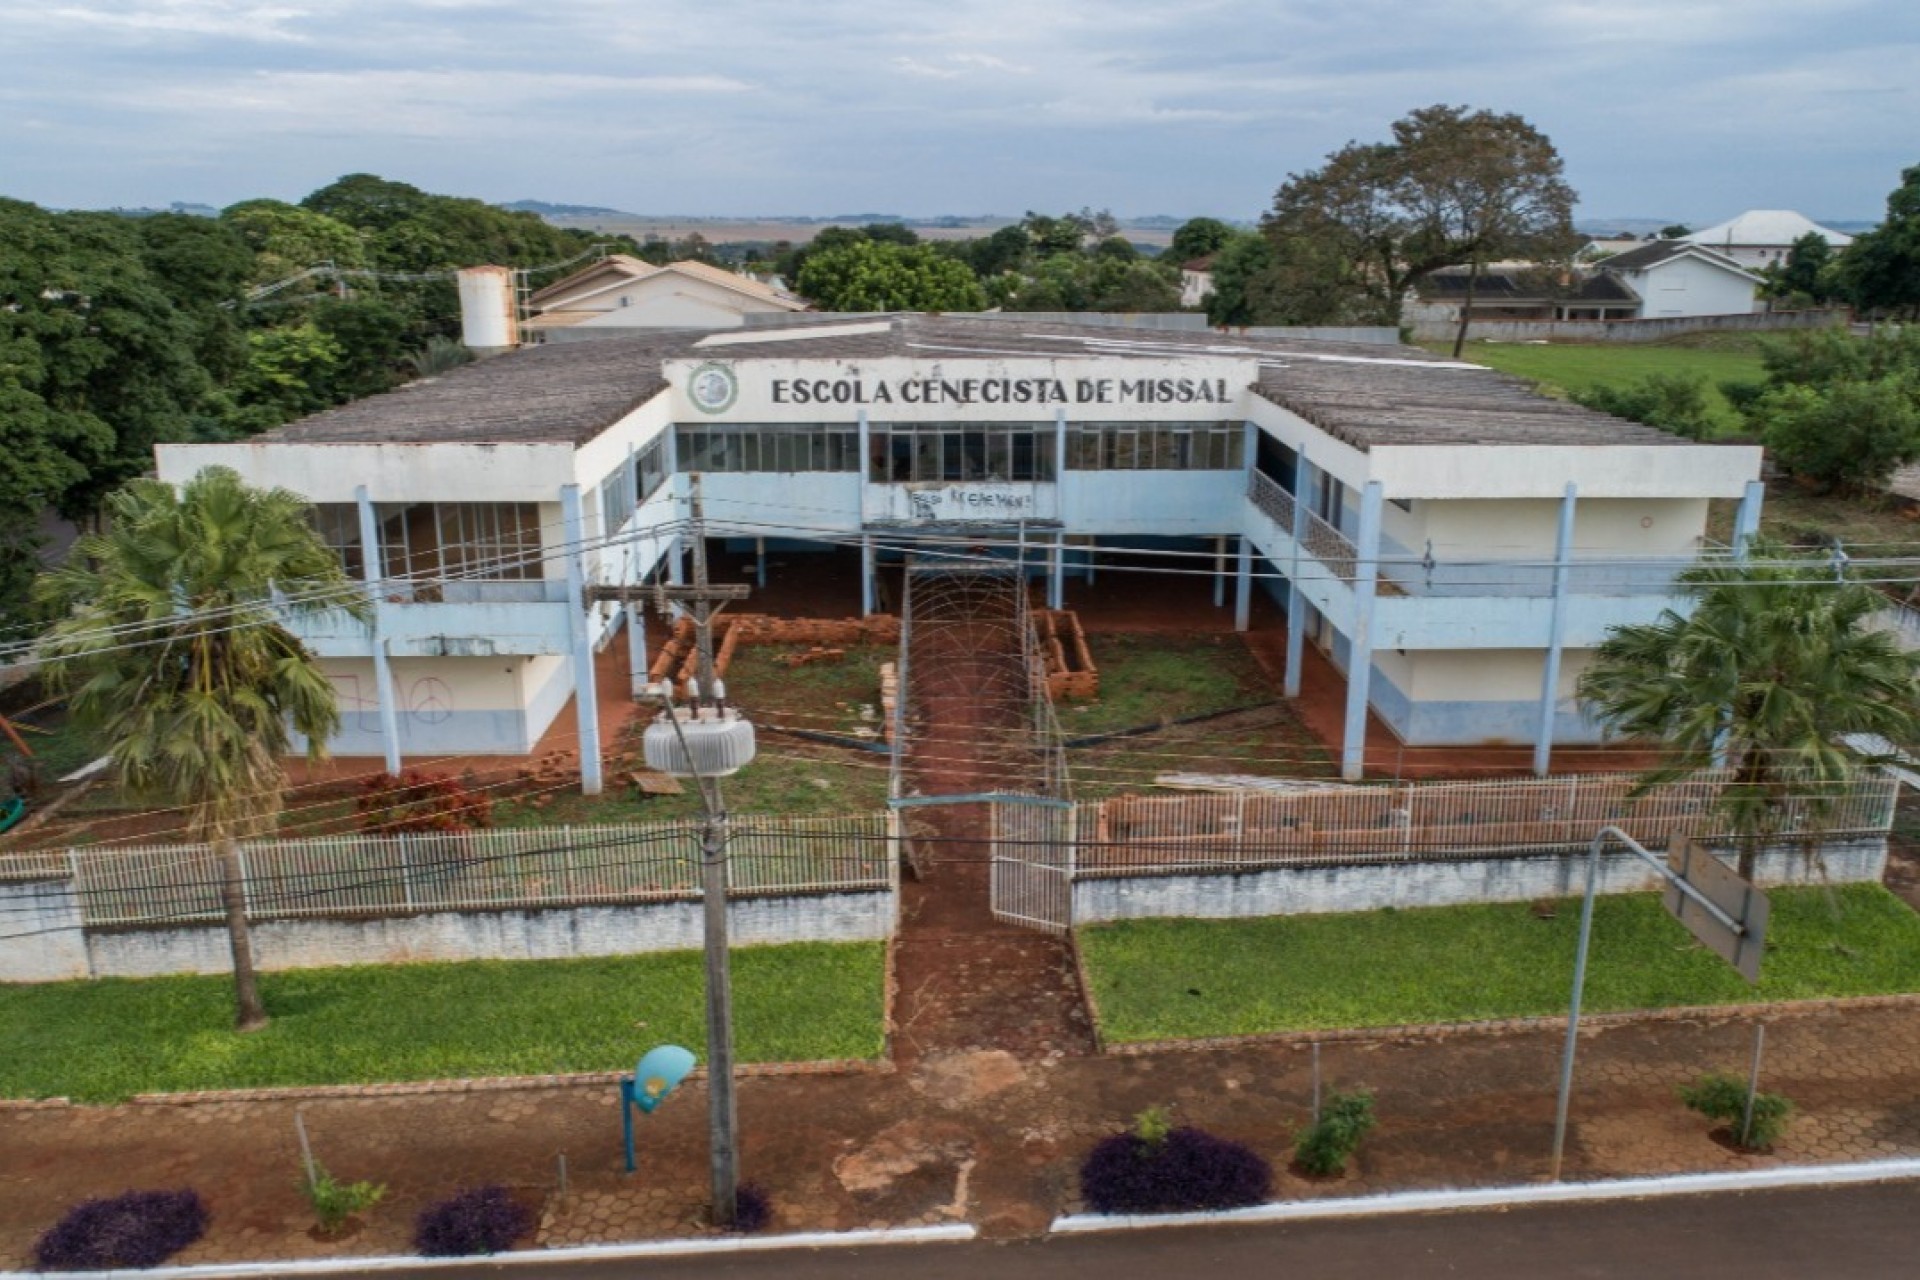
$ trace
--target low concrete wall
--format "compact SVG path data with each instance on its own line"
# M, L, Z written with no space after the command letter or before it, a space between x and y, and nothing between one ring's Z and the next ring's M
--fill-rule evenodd
M1468 340L1591 343L1659 342L1679 334L1704 331L1771 332L1849 325L1853 314L1847 308L1837 308L1784 312L1762 312L1712 316L1688 316L1609 321L1473 320L1468 331ZM1457 320L1414 319L1409 325L1414 339L1422 341L1452 340L1457 330Z
M702 944L701 905L697 900L657 903L353 918L277 920L256 923L251 930L257 964L264 970L477 959L554 959L692 949ZM0 942L0 982L40 982L80 978L149 977L181 973L226 973L232 968L224 927L201 925L81 930L69 881L34 882L41 896L30 900L50 924L59 923L61 932ZM885 940L894 931L894 896L887 890L736 899L730 905L731 941L737 945ZM10 922L18 918L10 908L27 900L0 885L0 906Z
M78 902L72 891L72 881L64 877L0 882L0 982L46 982L87 975L87 955Z
M1151 917L1233 918L1332 913L1517 901L1570 896L1583 892L1585 852L1574 854L1546 853L1530 856L1465 858L1442 861L1295 867L1233 872L1080 879L1073 886L1073 919L1076 925ZM1835 883L1878 882L1887 860L1884 838L1831 846L1824 853L1825 880ZM1660 878L1645 862L1629 854L1602 856L1598 887L1603 894L1657 889ZM1778 851L1762 855L1757 879L1764 885L1819 882L1798 852Z

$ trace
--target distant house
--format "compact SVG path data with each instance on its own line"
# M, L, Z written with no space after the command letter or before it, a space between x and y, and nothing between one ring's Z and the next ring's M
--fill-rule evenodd
M1516 264L1502 264L1487 268L1472 283L1471 316L1477 320L1592 320L1633 318L1639 314L1640 298L1615 277L1597 272L1573 272ZM1424 278L1418 286L1417 301L1410 301L1404 313L1409 321L1457 323L1462 306L1467 305L1469 270L1463 267L1443 269Z
M1714 250L1686 240L1660 240L1606 259L1597 265L1598 274L1611 278L1630 289L1641 301L1635 318L1653 318L1745 314L1756 310L1754 291L1763 279Z
M749 314L785 314L809 310L808 303L758 280L694 260L655 265L627 255L614 254L528 296L528 333L547 336L562 330L657 328L741 328Z
M1750 210L1730 220L1681 237L1684 241L1708 248L1751 271L1784 261L1793 243L1808 233L1819 235L1835 250L1843 249L1852 243L1853 237L1821 226L1795 211L1785 210Z
M1182 263L1180 305L1184 308L1199 307L1214 291L1212 269L1215 256L1210 254Z

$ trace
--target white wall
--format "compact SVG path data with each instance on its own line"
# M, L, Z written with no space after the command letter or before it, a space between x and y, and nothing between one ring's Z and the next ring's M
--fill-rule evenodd
M154 448L159 479L178 485L208 465L227 465L253 486L282 486L318 503L353 503L357 486L365 484L376 502L492 502L557 500L559 489L573 477L574 450L568 444L320 444L256 439L230 444L160 444Z
M263 971L419 962L556 959L694 949L700 946L702 906L697 900L548 909L428 913L409 916L264 921L251 927L256 962ZM224 927L194 925L166 928L71 931L71 943L56 950L23 940L0 940L0 982L40 982L90 978L143 978L185 973L222 974L232 970ZM881 941L891 935L896 914L891 891L736 898L729 903L730 936L737 945ZM43 894L50 885L72 885L64 881L35 883ZM53 900L72 910L71 896ZM12 886L0 886L1 905Z
M1756 310L1753 283L1695 256L1683 256L1661 263L1649 270L1620 273L1642 298L1640 318L1745 314Z
M1294 867L1218 875L1203 874L1079 879L1073 885L1073 918L1076 926L1115 920L1159 917L1243 918L1403 909L1569 897L1583 892L1585 850L1574 853L1402 863ZM1877 882L1885 870L1885 840L1867 840L1825 850L1826 875L1812 874L1798 851L1763 854L1756 878L1762 885ZM1612 853L1600 859L1600 893L1644 892L1660 887L1658 874L1637 857Z

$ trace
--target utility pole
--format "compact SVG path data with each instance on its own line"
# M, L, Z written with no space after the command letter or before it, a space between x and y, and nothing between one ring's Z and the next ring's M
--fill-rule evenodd
M687 586L658 586L652 594L664 614L675 604L687 605L695 625L697 661L692 706L687 714L673 705L673 681L667 681L663 712L648 729L644 741L647 764L668 774L692 779L699 790L704 816L700 840L706 994L711 1178L714 1223L731 1229L737 1216L738 1162L727 891L728 822L720 780L753 758L753 727L728 708L714 668L711 622L725 603L746 598L750 589L742 583L715 587L709 581L699 477L695 475L691 497L694 584ZM645 596L644 586L591 587L589 599L627 601Z

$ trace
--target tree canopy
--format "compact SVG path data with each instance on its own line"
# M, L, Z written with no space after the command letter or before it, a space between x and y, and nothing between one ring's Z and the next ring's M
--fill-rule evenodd
M147 802L184 808L190 836L217 846L224 862L240 1030L265 1024L253 982L234 841L270 832L286 780L282 760L298 732L311 759L320 759L339 722L334 690L313 656L283 625L283 619L341 610L364 617L369 606L310 524L306 500L284 490L252 490L229 468L206 468L178 491L157 479L137 479L111 496L108 531L83 538L68 563L37 581L34 594L57 619L43 648L55 686L71 689L71 713L102 740L126 793Z
M1900 184L1888 195L1886 217L1877 228L1856 238L1837 267L1838 278L1854 306L1865 310L1920 318L1920 165L1903 170Z
M1814 821L1862 765L1841 739L1855 733L1879 735L1903 745L1920 734L1920 655L1903 651L1891 634L1870 624L1886 600L1866 585L1833 579L1831 565L1756 542L1750 560L1697 567L1683 577L1695 603L1688 616L1668 610L1655 623L1614 628L1578 682L1578 699L1610 730L1659 744L1665 759L1644 781L1656 784L1725 762L1733 778L1722 794L1722 811L1740 845L1740 873L1751 878L1758 851L1783 832L1790 804L1798 797Z
M863 238L809 255L795 283L799 292L827 311L971 311L986 306L986 295L966 264L924 245L906 245Z
M1562 160L1548 138L1518 115L1440 105L1418 109L1392 126L1392 142L1348 144L1317 169L1288 177L1261 226L1274 249L1273 272L1290 272L1296 285L1307 285L1316 313L1286 316L1291 323L1359 322L1398 325L1405 294L1435 270L1511 256L1540 260L1564 259L1578 244L1570 222L1575 193L1562 177Z

